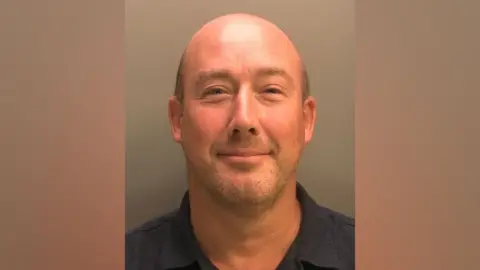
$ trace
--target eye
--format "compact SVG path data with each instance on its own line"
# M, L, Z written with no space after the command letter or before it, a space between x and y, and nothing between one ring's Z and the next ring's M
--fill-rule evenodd
M279 89L274 87L269 87L265 88L263 92L267 94L280 94L283 92Z
M204 94L205 96L210 95L218 95L227 93L226 90L223 89L218 87L214 87L216 88L211 88L205 91Z

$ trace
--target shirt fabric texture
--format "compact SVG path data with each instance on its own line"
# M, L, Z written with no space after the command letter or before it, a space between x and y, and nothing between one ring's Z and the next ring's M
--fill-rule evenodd
M309 195L303 186L297 183L297 199L301 204L302 218L299 232L284 258L276 270L355 270L355 246L354 219L342 214L317 204ZM125 245L126 270L213 270L217 269L202 252L192 230L190 219L189 197L187 191L183 197L179 209L149 221L127 233Z

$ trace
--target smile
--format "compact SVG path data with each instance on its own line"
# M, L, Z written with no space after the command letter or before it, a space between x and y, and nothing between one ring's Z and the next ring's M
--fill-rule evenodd
M231 153L227 154L219 154L218 157L223 160L234 163L254 163L259 162L270 156L270 154L250 153Z

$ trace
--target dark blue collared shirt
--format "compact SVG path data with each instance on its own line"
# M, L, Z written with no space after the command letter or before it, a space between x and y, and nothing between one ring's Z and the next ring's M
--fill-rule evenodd
M354 219L319 205L312 199L301 185L297 183L297 198L301 205L302 217L299 233L282 261L276 269L281 270L295 270L299 269L308 270L355 270L354 225ZM126 270L171 270L175 269L190 270L212 270L216 269L201 250L193 233L190 221L190 212L188 191L186 192L182 200L180 208L166 215L154 219L127 233L126 238Z

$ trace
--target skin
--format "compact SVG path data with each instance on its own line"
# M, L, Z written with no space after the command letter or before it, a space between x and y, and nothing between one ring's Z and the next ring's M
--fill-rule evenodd
M203 26L192 38L184 54L183 73L183 98L171 97L169 101L169 116L173 138L182 146L187 162L192 225L200 246L215 265L222 269L274 269L282 259L298 231L301 217L300 208L296 198L296 168L304 148L312 138L315 119L315 99L302 96L302 62L298 53L291 41L279 28L264 19L246 14L231 14L216 18Z

